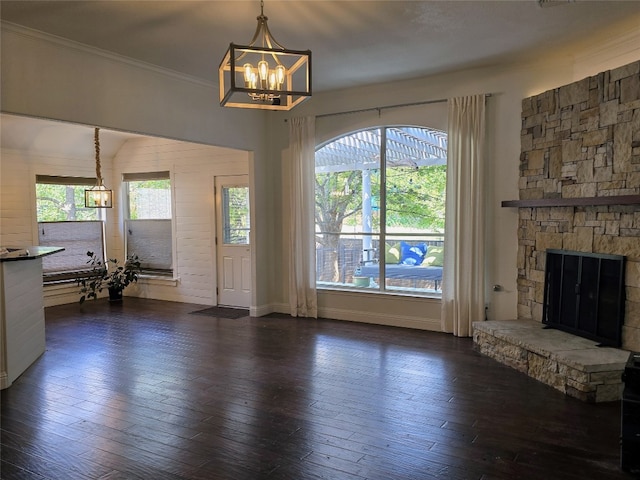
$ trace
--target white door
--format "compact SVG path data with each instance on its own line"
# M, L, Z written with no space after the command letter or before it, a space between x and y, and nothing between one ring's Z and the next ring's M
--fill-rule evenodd
M233 307L249 308L251 299L251 260L250 237L250 212L248 178L245 174L241 176L224 176L216 177L216 212L217 224L216 228L218 295L218 304Z

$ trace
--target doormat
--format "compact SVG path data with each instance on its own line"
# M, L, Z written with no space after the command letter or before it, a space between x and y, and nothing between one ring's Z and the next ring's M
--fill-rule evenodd
M249 316L249 310L232 308L220 307L210 307L205 309L189 312L193 314L208 316L231 319L235 319L243 317Z

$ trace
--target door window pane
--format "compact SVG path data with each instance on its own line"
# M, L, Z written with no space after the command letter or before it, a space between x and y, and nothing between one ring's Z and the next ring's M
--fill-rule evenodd
M223 240L224 244L250 244L249 188L248 187L238 186L233 187L223 187L221 192L222 202L223 230Z

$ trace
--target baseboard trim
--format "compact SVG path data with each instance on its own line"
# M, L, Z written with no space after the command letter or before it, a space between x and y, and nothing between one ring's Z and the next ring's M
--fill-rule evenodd
M342 309L326 308L321 308L319 311L319 317L331 319L348 321L371 324L424 330L433 331L442 331L440 319L427 318L397 315L381 314Z
M398 327L440 332L442 331L440 319L409 316L382 314L378 314L353 310L332 308L324 308L320 307L318 310L318 317L328 319L364 323L368 324ZM274 313L290 314L290 308L288 304L279 303L250 308L250 316L255 317L263 316Z
M0 375L0 390L8 388L11 384L9 381L7 372L1 372Z

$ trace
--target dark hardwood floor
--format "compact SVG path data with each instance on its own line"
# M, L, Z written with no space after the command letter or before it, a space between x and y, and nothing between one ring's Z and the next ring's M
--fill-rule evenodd
M101 301L47 308L47 352L8 389L1 392L1 478L6 479L320 479L353 480L376 479L632 479L619 468L620 402L596 405L581 403L475 352L471 340L444 334L351 323L273 315L262 318L227 319L188 314L202 306L128 298L120 306Z

